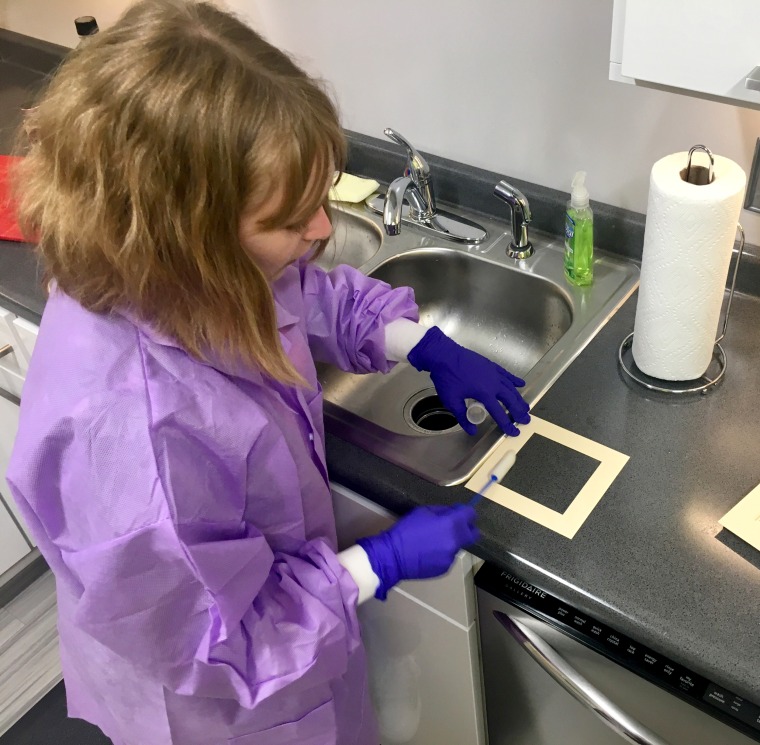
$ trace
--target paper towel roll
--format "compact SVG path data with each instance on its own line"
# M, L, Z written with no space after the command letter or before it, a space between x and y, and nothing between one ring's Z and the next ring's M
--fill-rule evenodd
M632 353L637 366L646 374L664 380L690 380L701 377L710 366L728 271L746 184L745 172L729 158L715 156L714 179L710 184L696 185L684 181L681 175L688 161L688 152L669 155L656 162L651 171L639 294L636 312Z

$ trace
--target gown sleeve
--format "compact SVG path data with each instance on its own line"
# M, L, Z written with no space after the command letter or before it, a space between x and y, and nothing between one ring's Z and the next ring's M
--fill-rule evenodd
M412 321L418 321L418 311L412 288L407 287L393 288L382 281L368 277L352 267L341 265L327 272L312 262L304 262L300 265L302 288L307 312L306 323L309 345L315 360L330 363L345 371L357 373L388 372L395 364L387 359L385 345L385 326L396 319L406 318Z

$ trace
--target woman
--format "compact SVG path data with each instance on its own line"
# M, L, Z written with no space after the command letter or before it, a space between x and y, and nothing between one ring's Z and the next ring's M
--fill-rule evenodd
M117 745L377 744L355 607L370 596L383 598L398 580L444 574L459 549L478 539L474 512L466 507L416 509L386 532L338 554L323 444L322 404L314 358L357 372L384 372L401 359L430 372L440 394L464 424L464 397L481 399L509 433L517 434L499 399L517 421L528 421L528 408L514 388L523 382L434 329L421 329L410 289L393 289L344 266L326 274L312 263L331 233L325 199L335 171L343 166L345 145L334 107L316 83L248 27L210 5L157 0L137 3L116 24L68 57L26 124L33 140L20 171L22 222L36 238L52 287L25 387L20 429L8 477L14 496L57 580L60 644L70 715L96 723Z

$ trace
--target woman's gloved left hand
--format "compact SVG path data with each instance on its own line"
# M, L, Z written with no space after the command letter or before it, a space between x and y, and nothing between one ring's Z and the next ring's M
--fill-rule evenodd
M475 399L483 404L490 415L506 435L517 436L519 431L512 421L526 425L530 420L528 405L516 389L525 385L524 381L485 357L460 345L447 336L437 327L432 327L425 334L418 344L408 353L408 360L416 369L429 372L442 403L456 418L461 427L470 435L475 435L477 428L467 418L467 398ZM509 415L505 412L502 404L507 408Z

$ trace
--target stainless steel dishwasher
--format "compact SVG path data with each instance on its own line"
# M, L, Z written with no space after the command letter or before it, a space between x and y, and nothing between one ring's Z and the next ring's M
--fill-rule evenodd
M749 745L760 740L760 706L740 697L631 638L594 619L518 577L485 563L476 576L486 713L489 745L620 745L625 742L641 745Z

